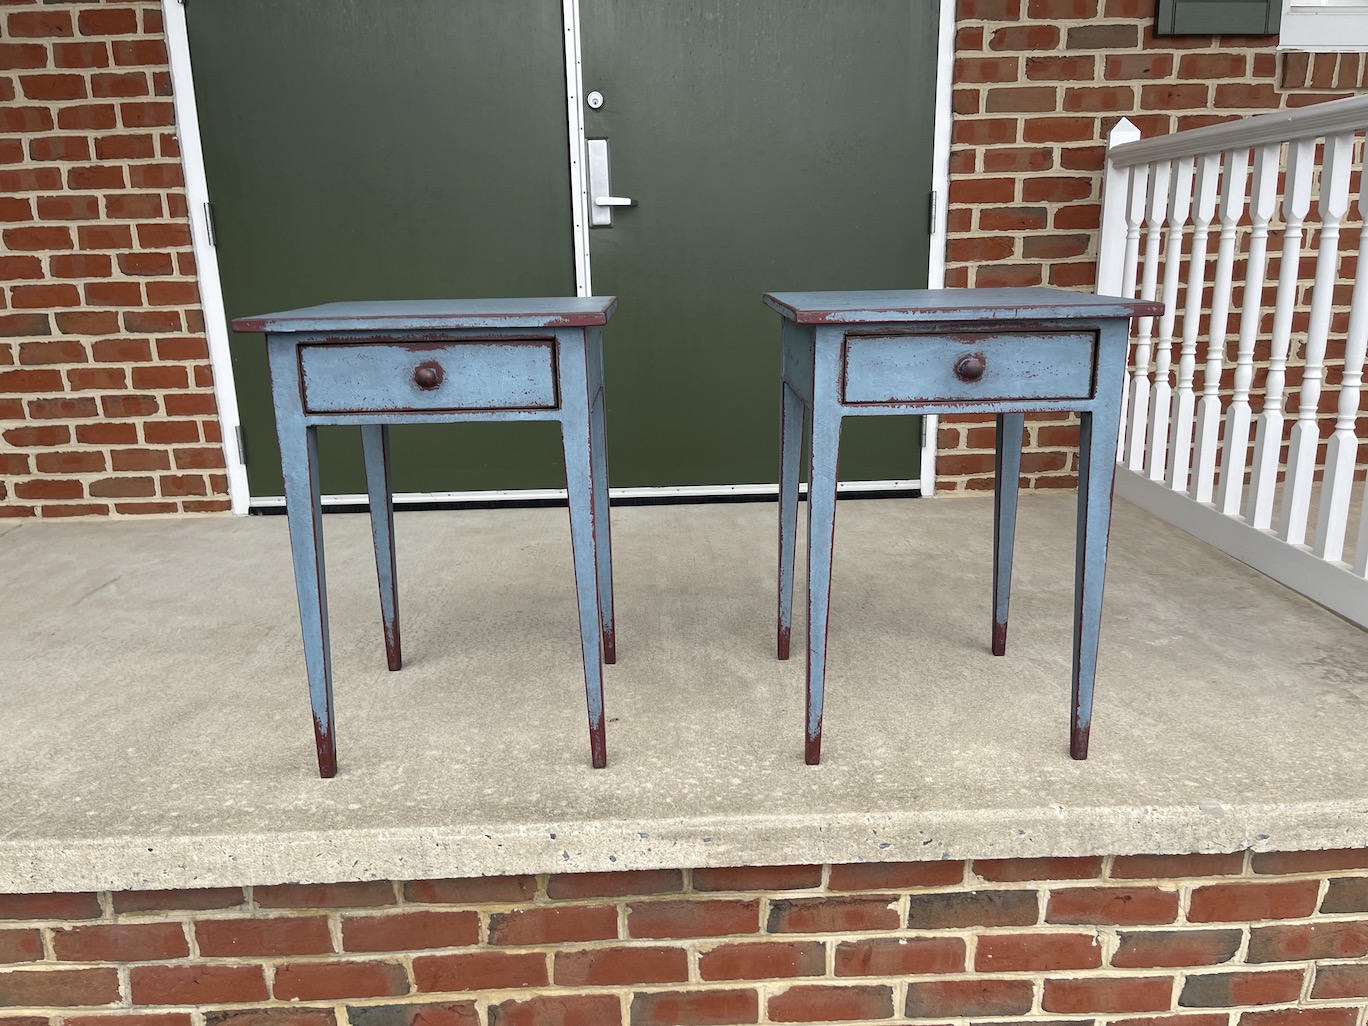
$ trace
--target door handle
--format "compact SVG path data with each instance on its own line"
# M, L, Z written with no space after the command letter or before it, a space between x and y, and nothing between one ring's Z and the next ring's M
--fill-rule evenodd
M590 211L590 227L611 227L613 223L613 207L637 207L637 200L612 195L610 176L609 148L607 139L590 139L586 141L587 151L589 194L591 198Z

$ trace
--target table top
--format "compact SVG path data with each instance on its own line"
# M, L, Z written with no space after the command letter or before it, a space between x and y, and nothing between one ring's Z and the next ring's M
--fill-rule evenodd
M464 329L581 327L605 324L618 302L615 296L593 297L559 297L340 302L285 311L236 318L232 323L234 331L284 333L327 331L405 330L424 331Z
M802 324L929 322L953 320L1059 320L1063 319L1156 316L1164 312L1162 303L1095 295L1056 288L1038 287L1030 288L976 288L921 290L765 293L763 302L790 320Z

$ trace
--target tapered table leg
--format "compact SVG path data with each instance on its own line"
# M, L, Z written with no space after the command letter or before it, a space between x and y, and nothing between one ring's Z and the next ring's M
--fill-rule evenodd
M1024 424L1024 413L997 414L995 477L992 651L995 656L1005 655L1009 615L1009 608Z
M316 428L281 425L280 442L291 545L320 777L329 778L336 775L337 765L325 569L318 471Z
M389 466L389 447L388 428L384 425L362 425L361 430L370 515L377 571L388 668L392 671L402 668L402 659L397 594L397 573L394 541L393 508Z
M777 654L782 661L790 657L790 649L802 436L804 413L802 399L784 382L781 386L781 441L779 495L779 543L778 566Z
M291 341L268 336L268 351L277 434L279 444L289 532L320 777L329 778L336 775L337 764L324 553L316 428L306 424L302 407L299 364Z
M616 663L616 645L610 519L609 480L606 441L606 406L605 395L601 379L597 384L597 392L590 409L591 431L591 473L593 478L595 550L603 660L607 665Z
M816 766L820 761L834 534L838 460L841 419L839 411L813 403L808 493L808 562L807 679L805 762Z
M607 766L603 685L602 617L600 606L600 592L597 518L608 516L607 508L598 509L591 445L592 430L584 345L581 338L580 344L561 344L559 356L565 408L561 424L587 704L592 766L597 769Z
M1087 758L1092 714L1094 685L1097 659L1118 439L1113 410L1100 413L1084 412L1081 416L1076 568L1076 589L1070 744L1071 757L1080 760Z

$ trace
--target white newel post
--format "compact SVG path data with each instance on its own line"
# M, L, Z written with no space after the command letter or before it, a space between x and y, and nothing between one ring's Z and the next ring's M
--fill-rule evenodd
M1104 174L1102 205L1100 220L1098 252L1095 277L1097 294L1129 297L1134 293L1125 291L1127 279L1127 251L1129 244L1128 218L1133 175L1131 167L1118 168L1108 156ZM1108 135L1108 149L1140 138L1139 130L1129 120L1122 118ZM1131 379L1127 360L1127 374L1122 396L1121 425L1121 444L1118 454L1118 461L1124 460L1129 398Z
M1108 156L1104 174L1102 204L1096 272L1096 290L1099 295L1123 296L1123 289L1127 229L1126 214L1130 192L1131 168L1117 167ZM1108 151L1121 144L1138 140L1141 134L1134 124L1123 117L1108 135Z

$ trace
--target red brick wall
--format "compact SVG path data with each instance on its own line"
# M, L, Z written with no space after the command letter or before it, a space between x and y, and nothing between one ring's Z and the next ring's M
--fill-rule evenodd
M1146 137L1347 95L1364 86L1367 69L1357 54L1277 54L1276 37L1210 36L1155 37L1152 30L1157 0L958 0L946 284L953 287L1049 285L1093 289L1106 135L1123 116L1133 121ZM992 488L992 419L967 416L941 418L938 487L948 491ZM1022 476L1027 487L1071 487L1075 484L1077 418L1058 414L1030 419ZM1327 388L1322 408L1333 410L1334 392ZM1290 388L1300 379L1295 364L1289 375Z
M11 0L0 6L0 368L0 517L226 510L227 483L197 288L159 3L62 3Z
M597 874L92 894L0 895L0 1026L586 1026L784 1022L1055 1020L1153 1026L1364 1026L1368 982L1368 849L1285 854L1145 856L646 871Z

